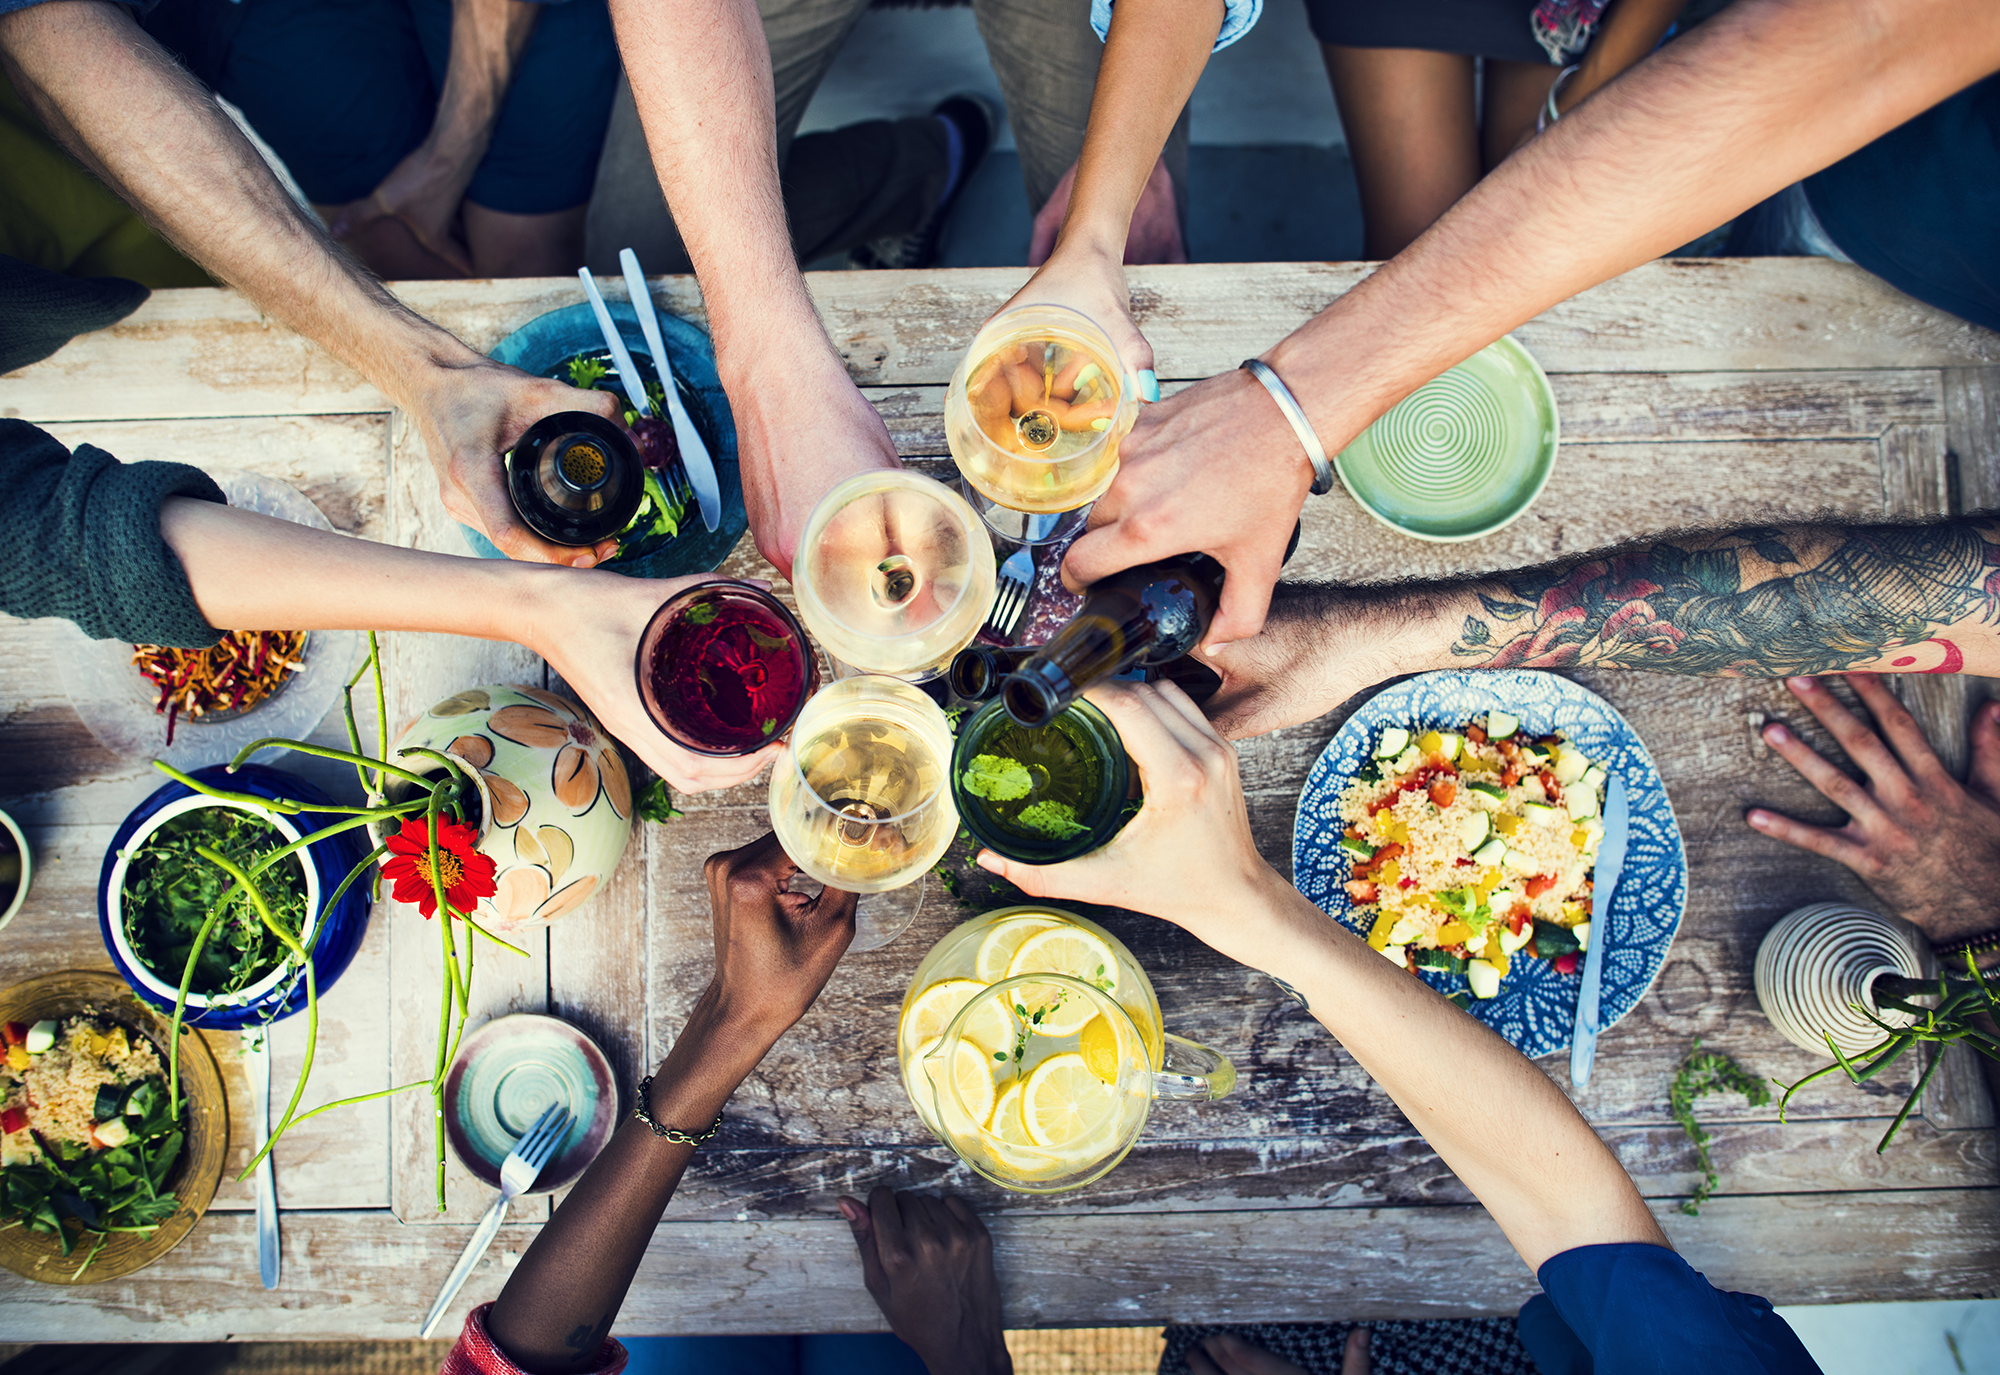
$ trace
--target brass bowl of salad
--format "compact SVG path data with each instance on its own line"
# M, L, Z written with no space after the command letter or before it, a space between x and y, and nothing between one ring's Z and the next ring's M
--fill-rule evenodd
M179 1244L207 1210L220 1180L228 1142L226 1098L216 1061L199 1034L183 1034L179 1057L180 1109L176 1111L168 1090L168 1021L138 1001L124 981L107 972L66 971L35 977L0 995L0 1265L33 1281L69 1285L114 1280L146 1267Z

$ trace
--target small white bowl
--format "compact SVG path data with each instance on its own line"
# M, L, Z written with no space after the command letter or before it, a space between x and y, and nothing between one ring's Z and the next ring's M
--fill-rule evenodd
M132 858L164 823L187 813L210 808L225 808L244 812L269 822L290 842L302 838L303 832L286 816L267 809L197 794L169 803L146 820L118 853L104 896L109 908L108 930L120 972L171 1005L179 994L178 984L164 981L139 958L129 943L122 916L123 883ZM185 1002L189 1010L241 1007L259 1002L291 972L290 962L282 961L261 981L233 993L211 997L190 991ZM319 878L307 851L294 852L304 872L307 921L299 939L309 941L320 914Z
M32 878L32 855L24 830L5 812L0 810L0 824L11 837L20 857L20 874L12 895L0 913L0 928L4 928L18 913L24 904L29 891Z

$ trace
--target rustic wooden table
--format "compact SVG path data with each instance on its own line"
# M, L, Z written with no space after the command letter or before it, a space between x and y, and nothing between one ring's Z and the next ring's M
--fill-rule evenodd
M884 1182L960 1189L992 1220L1011 1326L1511 1313L1535 1287L1490 1220L1350 1059L1271 985L1144 915L1106 917L1152 974L1171 1025L1232 1055L1243 1079L1224 1104L1158 1111L1141 1146L1102 1184L1055 1200L1010 1196L973 1178L924 1132L899 1087L892 1044L896 1010L916 960L954 921L1007 900L974 870L956 902L932 880L916 926L887 949L848 956L814 1009L735 1096L722 1137L696 1161L654 1242L617 1326L624 1333L860 1330L880 1327L833 1199ZM1468 545L1425 545L1390 535L1339 493L1309 504L1296 575L1361 580L1507 568L1661 529L1829 513L1863 519L2000 506L2000 339L1915 304L1853 268L1814 260L1660 262L1576 298L1520 330L1558 394L1565 441L1554 479L1533 511L1500 535ZM1738 1100L1705 1100L1723 1186L1697 1219L1674 1210L1694 1181L1693 1154L1665 1107L1670 1076L1695 1037L1782 1081L1814 1066L1758 1014L1749 973L1758 938L1781 913L1808 899L1867 896L1843 869L1751 834L1739 818L1751 802L1827 817L1828 807L1756 738L1760 719L1801 715L1767 682L1580 673L1634 722L1660 764L1685 832L1692 876L1686 921L1659 982L1635 1013L1605 1036L1585 1110L1628 1165L1677 1244L1718 1283L1792 1303L1991 1296L2000 1283L2000 1154L1977 1076L1949 1073L1888 1155L1872 1149L1910 1080L1812 1091L1786 1125ZM463 553L417 439L379 392L227 291L163 291L123 323L0 380L0 410L120 455L252 468L293 482L349 534ZM92 1288L44 1288L0 1273L0 1335L15 1340L411 1336L487 1196L453 1163L450 1214L432 1212L425 1099L409 1096L315 1119L277 1150L286 1260L281 1291L258 1287L250 1192L227 1181L202 1227L154 1269ZM534 960L482 959L475 982L476 1017L546 1009L596 1034L629 1084L661 1057L711 968L702 858L765 830L762 782L682 802L687 816L640 831L608 892L534 941ZM53 625L0 621L0 804L25 823L38 857L33 895L0 940L0 986L53 968L106 966L93 908L97 866L116 822L158 782L148 767L99 748L66 702L52 665ZM811 282L835 344L911 459L940 457L943 387L976 325L1018 285L1019 270L817 275ZM1312 264L1135 269L1132 296L1168 388L1233 367L1359 281L1365 266ZM434 946L408 912L382 909L354 966L328 996L314 1101L427 1077L437 988ZM404 634L387 644L394 723L463 685L548 679L544 664L512 646ZM576 295L573 282L410 285L404 299L480 348ZM1297 790L1340 715L1244 745L1253 822L1268 858L1286 865ZM1956 757L1975 684L1929 678L1902 687ZM464 1290L456 1312L494 1295L547 1210L521 1207ZM297 1022L276 1035L278 1083L298 1072ZM231 1045L217 1044L230 1080L239 1165L244 1097ZM700 316L691 281L663 284L671 308ZM747 540L727 571L761 571Z

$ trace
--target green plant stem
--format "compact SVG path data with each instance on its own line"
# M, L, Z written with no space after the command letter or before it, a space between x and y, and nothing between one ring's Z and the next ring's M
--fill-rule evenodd
M290 1125L295 1126L330 1110L387 1097L428 1085L427 1081L418 1081L368 1093L330 1101L298 1115L291 1119ZM236 1177L236 1182L243 1182L251 1176L275 1143L274 1135Z
M388 724L383 677L380 668L380 653L376 631L370 630L368 634L370 664L374 667L373 681L377 715L378 747L375 760L386 759L389 747ZM378 765L376 769L376 792L382 792L382 772Z
M461 914L463 919L473 932L523 958L532 958L530 952L499 937L478 924L468 915Z
M389 772L420 786L429 785L430 779L381 760L371 760L365 756L337 749L279 737L270 737L251 742L242 748L227 767L233 771L242 766L249 756L261 748L276 745L310 756L345 762L362 767L372 767Z
M216 788L195 779L163 761L153 760L153 766L167 776L201 794L222 801L247 805L288 815L295 815L306 811L373 818L383 809L329 804L303 804L285 799L274 799Z
M372 641L371 654L345 683L343 691L343 718L351 753L357 756L362 755L363 749L353 702L353 692L360 680L375 664ZM368 769L358 763L353 766L364 795L373 796L379 791L379 775L375 785L371 785Z
M193 942L182 975L170 1024L170 1065L169 1102L178 1118L181 1102L178 1097L178 1049L186 1003L197 962L213 929L220 917L224 903L218 902L213 906Z

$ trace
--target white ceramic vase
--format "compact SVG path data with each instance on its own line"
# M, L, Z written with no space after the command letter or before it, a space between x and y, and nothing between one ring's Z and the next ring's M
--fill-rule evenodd
M1800 907L1783 918L1764 936L1754 964L1755 991L1764 1014L1795 1045L1825 1055L1828 1037L1843 1054L1854 1055L1881 1043L1885 1034L1855 1006L1865 1007L1890 1027L1906 1026L1916 1019L1909 1012L1877 1011L1868 997L1875 979L1885 974L1924 978L1932 960L1923 934L1906 922L1843 903L1823 902Z

